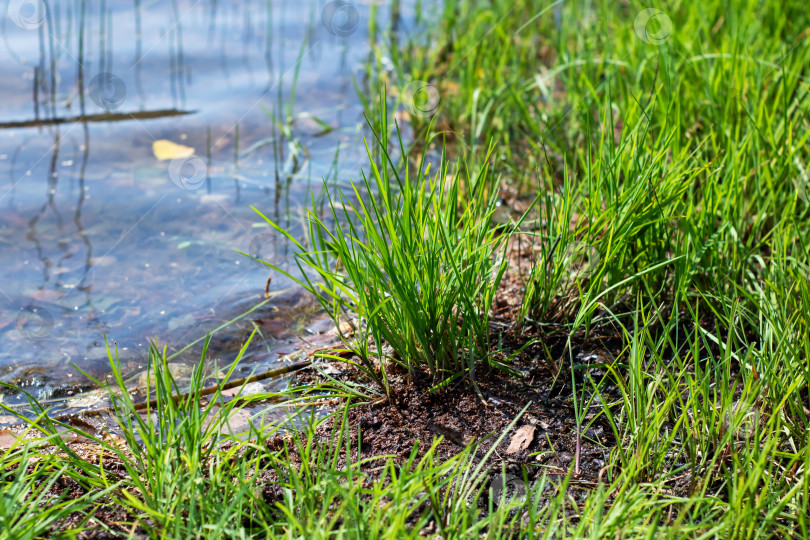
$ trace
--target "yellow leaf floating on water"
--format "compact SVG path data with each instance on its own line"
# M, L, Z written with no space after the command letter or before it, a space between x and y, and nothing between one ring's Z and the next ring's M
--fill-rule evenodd
M194 154L194 148L178 144L168 140L162 139L153 142L153 152L156 158L161 161L189 157Z

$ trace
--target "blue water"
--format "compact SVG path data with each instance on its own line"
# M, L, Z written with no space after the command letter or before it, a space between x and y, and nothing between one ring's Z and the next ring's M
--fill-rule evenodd
M104 337L118 344L125 370L134 374L143 369L149 340L155 340L175 351L261 302L269 271L234 251L248 251L283 266L290 262L289 242L262 225L251 204L285 226L295 227L303 218L303 204L324 177L355 178L366 157L362 143L365 124L353 81L364 84L364 64L371 56L368 34L370 6L315 2L121 0L48 2L12 0L2 16L0 54L0 258L0 381L22 384L41 400L68 394L88 383L74 365L103 377L108 371ZM305 333L317 313L310 299L277 274L270 285L277 296L250 315L217 334L210 357L227 361L256 326L262 331L253 353L265 361ZM194 149L190 157L159 161L152 152L155 140L167 140ZM290 138L284 137L265 109L280 117L292 116ZM383 28L391 24L392 11L384 4L375 11ZM3 403L20 403L20 393L0 388ZM199 346L180 355L180 361L198 361Z

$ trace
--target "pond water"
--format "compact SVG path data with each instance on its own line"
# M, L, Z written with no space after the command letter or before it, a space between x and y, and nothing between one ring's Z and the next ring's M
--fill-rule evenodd
M250 205L287 227L300 221L311 189L317 190L323 178L355 178L366 160L362 140L365 124L354 84L364 84L364 63L370 59L369 16L387 28L408 10L397 6L296 1L148 0L49 1L11 0L0 24L3 40L0 46L0 250L0 381L21 385L40 400L67 397L90 387L76 366L100 378L109 371L104 339L117 344L125 372L135 377L143 369L150 339L167 346L172 353L264 302L247 316L217 332L210 356L222 364L233 358L252 329L261 330L241 371L250 370L296 347L294 338L324 329L309 298L276 273L270 287L273 297L265 302L264 289L270 271L235 251L248 252L285 267L292 251L282 236L271 232ZM154 141L169 141L187 148L174 148L174 159L157 159ZM3 387L0 398L7 406L23 403L23 394ZM191 363L199 360L200 345L181 352L175 361ZM268 111L291 130L281 130Z

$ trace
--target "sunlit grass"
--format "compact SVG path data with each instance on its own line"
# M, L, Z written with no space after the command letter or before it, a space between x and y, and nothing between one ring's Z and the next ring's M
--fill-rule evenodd
M319 440L313 420L279 450L268 450L256 431L226 448L216 443L237 405L215 396L206 407L169 397L177 391L158 350L152 350L160 402L153 418L136 416L124 391L115 402L125 447L98 441L122 462L125 474L115 475L71 452L44 415L36 424L66 457L60 462L39 448L13 449L2 455L8 491L49 509L37 516L11 498L3 498L2 517L23 527L15 538L40 535L71 512L82 516L76 527L94 526L92 512L117 504L153 537L278 536L504 538L611 537L808 537L810 484L810 268L810 206L807 202L809 18L803 2L665 3L649 29L637 21L645 5L602 0L578 2L456 0L443 3L421 28L378 51L393 63L393 72L381 74L378 62L370 65L367 103L369 163L346 192L326 186L324 206L312 202L304 238L289 237L298 248L299 280L337 321L356 318L354 334L343 336L356 355L360 374L389 392L391 363L432 374L437 383L467 378L496 364L490 346L490 309L507 264L504 256L509 235L534 248L516 325L534 339L554 332L568 338L563 356L552 359L572 381L578 435L598 421L608 425L616 442L595 484L576 487L577 474L531 482L525 499L496 502L489 497L489 477L474 462L471 447L443 463L431 449L396 466L387 456L356 457L359 441L350 436L343 410L329 418L333 440ZM418 137L405 145L389 115L407 97L406 87L415 80L432 84L440 99L434 112L409 115ZM522 197L536 213L499 229L493 226L493 210L505 191ZM75 500L43 498L49 484L67 474L88 493ZM574 353L598 348L605 333L622 343L620 354L581 364ZM280 496L269 501L260 495L269 475ZM375 386L360 379L359 394ZM395 92L375 98L385 84Z
M806 501L807 469L810 318L808 259L810 212L806 199L808 148L808 17L800 2L657 4L654 20L643 17L647 5L604 2L444 2L435 25L387 51L395 66L395 82L402 90L415 79L431 84L441 99L435 116L413 115L415 124L425 130L429 122L447 129L459 142L455 150L477 164L490 139L499 141L495 170L511 181L505 185L532 198L539 192L535 227L522 233L535 248L521 308L521 325L530 332L562 332L570 337L560 364L571 368L579 432L586 430L594 394L613 384L621 388L622 400L602 406L619 442L606 473L647 489L668 489L670 479L688 475L692 499L669 508L674 531L699 523L714 523L697 531L731 537L753 537L764 522L768 534L807 534ZM621 355L597 366L579 365L573 356L592 335L616 334L626 343ZM589 381L588 368L608 368L609 377Z
M487 369L493 364L489 350L489 314L493 299L507 265L503 252L509 232L493 227L492 216L496 206L496 182L485 165L473 176L461 161L451 165L443 155L434 166L423 158L413 163L392 157L407 155L397 128L392 145L387 138L389 117L383 94L378 118L371 124L376 152L368 148L370 164L349 192L323 185L329 205L324 211L314 205L308 212L308 237L300 241L266 217L267 222L297 246L295 257L303 277L294 276L267 262L271 268L293 278L314 295L338 324L350 312L360 317L353 337L345 341L358 357L363 371L388 393L390 389L386 369L388 362L399 363L411 373L425 368L437 382L466 375L474 384L476 368ZM383 353L383 342L392 348L392 354Z

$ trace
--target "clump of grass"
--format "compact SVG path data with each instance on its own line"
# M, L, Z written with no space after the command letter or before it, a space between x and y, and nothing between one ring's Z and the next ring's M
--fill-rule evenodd
M307 212L308 239L300 241L260 212L263 218L296 245L295 259L304 278L300 279L269 263L265 264L295 280L315 296L337 324L346 313L356 313L360 322L355 338L346 341L359 358L362 370L389 392L386 364L393 360L408 370L426 369L437 382L466 375L475 383L475 368L492 366L489 343L489 313L495 292L508 265L502 255L508 232L493 227L492 216L496 206L496 182L485 163L473 177L460 160L452 168L443 152L436 165L427 161L424 152L417 163L393 158L393 152L408 156L396 127L396 148L390 147L388 117L383 94L377 124L368 121L374 135L377 160L366 143L371 170L361 172L362 180L353 182L351 193L324 185L328 208L323 214L314 206ZM384 353L383 344L391 346L392 354Z

